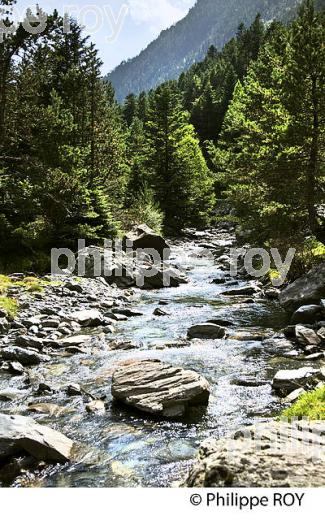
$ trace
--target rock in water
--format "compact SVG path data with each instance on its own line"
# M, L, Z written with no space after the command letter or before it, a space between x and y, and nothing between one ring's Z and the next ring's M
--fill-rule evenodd
M154 360L148 360L146 361L137 361L129 365L119 368L114 372L112 382L112 395L117 399L144 412L160 416L169 417L182 417L191 406L207 405L209 400L209 384L204 378L195 372L177 367Z
M258 291L258 287L252 284L242 287L228 290L221 293L221 295L228 296L251 296L255 295Z
M30 349L25 349L18 347L6 347L0 351L0 356L1 354L3 360L8 361L18 362L25 366L30 366L39 364L43 362L47 362L51 360L49 356L42 354Z
M197 338L198 339L221 339L225 337L226 333L225 328L219 325L212 323L205 323L203 324L199 324L191 327L188 331L188 338L193 339Z
M134 259L134 253L128 254L123 251L119 251L113 258L108 254L105 255L103 249L92 246L79 251L76 256L76 265L75 274L91 278L103 276L107 283L111 284L115 284L120 288L128 288L136 286L142 289L160 289L166 287L177 287L181 284L189 283L187 277L178 269L172 267L166 263L154 263L152 258L147 255L140 254L140 250L136 249L138 254Z
M103 401L99 400L94 400L92 401L86 405L86 408L87 412L91 413L104 414L105 412L105 404Z
M312 387L316 386L319 382L325 380L325 369L317 369L309 367L305 367L295 370L282 370L277 372L273 380L272 385L273 389L281 396L288 396L292 392L298 388L304 388L308 389L310 386Z
M74 445L73 441L62 434L48 427L39 424L32 419L26 417L10 415L0 414L0 460L18 454L25 451L39 461L58 462L66 462L71 460L72 449Z
M310 271L304 276L298 279L283 290L280 296L280 303L289 310L294 311L302 305L315 304L319 304L320 300L325 297L325 263L322 263Z
M268 487L325 487L325 421L287 423L283 421L266 423L242 430L231 438L216 440L207 440L200 448L198 460L190 471L183 487L199 487L210 488L229 487L252 488L259 487L263 488Z

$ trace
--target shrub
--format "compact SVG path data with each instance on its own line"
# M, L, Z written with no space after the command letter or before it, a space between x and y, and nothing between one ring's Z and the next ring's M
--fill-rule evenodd
M290 419L296 418L300 420L304 418L307 418L311 420L325 420L325 386L309 393L304 394L300 397L296 403L282 413L282 417Z
M132 227L137 224L145 223L151 228L158 234L161 234L162 232L164 220L164 213L160 209L158 204L153 201L151 194L145 193L136 201L132 207L127 213L126 217L127 221L127 227Z

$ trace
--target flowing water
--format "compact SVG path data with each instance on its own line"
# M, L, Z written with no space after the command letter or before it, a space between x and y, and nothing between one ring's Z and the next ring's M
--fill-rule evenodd
M105 486L169 486L182 477L196 454L200 443L208 437L221 437L240 427L271 416L279 411L279 399L272 395L270 383L275 370L273 357L263 348L261 339L284 326L285 318L277 303L261 300L256 303L243 303L245 298L228 298L220 295L228 286L211 283L220 271L212 257L208 255L194 242L175 242L173 249L173 262L186 267L190 283L175 289L135 292L132 308L141 311L143 315L119 324L117 337L140 342L140 348L129 351L110 351L99 349L92 356L86 355L63 358L37 369L46 377L47 383L59 385L75 382L82 384L92 394L106 398L107 414L100 416L86 414L83 397L68 398L63 392L55 397L55 403L63 407L62 412L50 417L39 414L31 414L34 418L55 427L82 445L78 457L78 463L48 469L27 485L48 486L96 487ZM119 406L111 400L110 388L112 371L121 360L153 358L198 371L211 383L211 396L208 408L195 410L185 421L158 420ZM177 340L186 338L188 327L214 318L226 319L233 324L229 329L231 339L209 341L195 340L187 346L177 346ZM12 405L0 403L3 410L26 414L26 403L19 403L14 410ZM152 313L158 306L168 312L168 316L157 317ZM243 381L249 379L257 380L257 386L246 386ZM49 398L42 397L37 402L49 402ZM162 299L168 304L162 307L159 303Z

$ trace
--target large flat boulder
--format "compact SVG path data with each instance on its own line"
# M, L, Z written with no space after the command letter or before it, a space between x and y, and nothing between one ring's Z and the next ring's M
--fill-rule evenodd
M320 382L325 380L325 369L320 369L309 367L305 367L295 370L282 370L276 373L273 380L272 385L273 388L276 393L284 397L289 395L290 393L299 388L310 389L316 386Z
M68 438L64 435L48 427L39 424L32 419L22 416L0 414L0 461L25 451L39 461L58 462L66 462L71 460L72 450L74 445L73 441Z
M303 422L288 423L284 421L273 421L266 424L260 424L254 427L246 428L229 438L218 440L208 440L201 446L197 461L192 468L183 486L191 488L199 487L204 488L226 488L231 487L246 488L265 487L276 488L283 487L287 488L320 487L325 486L325 421Z
M284 307L290 311L294 311L304 305L315 304L319 304L320 300L325 297L325 263L322 263L308 272L306 275L298 279L282 291L280 295L280 302Z
M204 378L194 371L187 370L154 360L146 360L144 361L137 361L129 365L119 368L114 372L112 382L112 395L118 400L143 412L160 416L169 417L180 417L186 414L189 407L208 404L209 396L209 384Z

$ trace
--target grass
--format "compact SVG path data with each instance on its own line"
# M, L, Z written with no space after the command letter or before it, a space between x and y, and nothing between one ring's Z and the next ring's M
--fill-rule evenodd
M18 305L17 301L13 298L11 298L4 296L0 296L0 308L6 312L9 318L14 319L18 311Z
M0 295L5 294L7 290L11 283L10 278L4 275L0 275Z
M296 403L282 413L282 417L289 419L300 419L307 418L310 420L325 420L325 387L304 394L300 397Z
M44 288L44 286L49 284L49 282L46 282L42 281L35 277L27 277L20 281L12 283L12 286L25 288L24 289L28 292L34 293L39 292L37 293L43 292Z
M7 313L9 318L13 319L17 314L19 305L16 299L9 297L7 293L9 289L17 287L22 289L29 293L43 293L45 286L61 286L63 282L59 281L50 282L50 281L42 280L36 277L26 277L21 280L17 281L12 281L9 277L4 275L0 275L0 309L2 309Z

